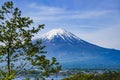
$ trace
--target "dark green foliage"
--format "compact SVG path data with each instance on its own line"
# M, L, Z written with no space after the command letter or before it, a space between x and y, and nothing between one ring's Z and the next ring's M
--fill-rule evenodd
M91 73L86 74L80 73L82 74L76 74L70 77L71 78L65 78L61 80L120 80L120 72L113 72L109 71L111 72L107 72L100 74L89 74Z
M77 74L69 78L61 79L64 80L92 80L94 76L91 74Z
M45 46L41 46L41 40L37 41L35 42L37 43L32 43L32 37L42 29L44 28L44 24L40 25L37 26L39 27L32 27L33 21L29 17L25 17L21 15L21 11L13 6L13 2L9 1L11 2L5 2L3 6L1 6L0 11L0 43L2 43L2 45L0 45L0 63L4 65L0 66L0 77L2 78L7 77L7 79L2 79L5 80L10 80L15 78L21 71L26 70L26 65L31 65L29 69L30 71L32 67L33 68L37 68L40 72L41 70L41 76L49 76L50 73L54 73L59 71L61 69L61 65L60 67L58 62L57 64L55 57L54 59L53 57L51 61L47 59L46 58L45 54L46 52L42 50L46 47Z

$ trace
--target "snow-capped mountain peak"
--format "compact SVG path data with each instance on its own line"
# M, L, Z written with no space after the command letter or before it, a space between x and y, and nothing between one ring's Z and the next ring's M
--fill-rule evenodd
M67 32L63 29L59 28L60 29L54 29L48 32L44 35L43 36L42 38L46 38L50 40L54 37L54 36L64 34Z
M70 39L68 40L72 39L76 39L80 40L81 39L77 37L73 34L69 32L64 29L58 28L60 29L54 29L48 32L42 36L42 39L52 40L54 37L59 37L63 39L64 40L65 40L68 39L66 40Z

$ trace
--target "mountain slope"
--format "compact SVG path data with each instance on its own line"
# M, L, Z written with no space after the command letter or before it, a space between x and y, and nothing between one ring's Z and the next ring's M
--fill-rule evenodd
M79 38L70 32L67 31L63 29L54 29L50 31L49 32L42 36L43 44L46 45L46 51L48 52L47 56L50 57L54 56L54 58L55 56L62 65L63 67L63 69L80 68L119 68L120 64L119 62L120 60L120 51L118 50L103 48L99 46L89 43Z

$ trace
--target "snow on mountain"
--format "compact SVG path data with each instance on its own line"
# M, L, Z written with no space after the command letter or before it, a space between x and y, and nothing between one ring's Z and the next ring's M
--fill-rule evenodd
M58 28L60 29L54 29L48 32L42 36L42 38L44 41L55 42L57 41L62 42L68 43L79 42L84 42L84 41L76 36L70 32L69 32L64 29Z
M43 39L47 39L50 40L54 38L56 36L60 36L64 41L66 36L66 38L74 39L72 38L77 39L81 39L77 37L73 34L63 29L59 28L60 29L54 29L48 32L44 35L42 37Z

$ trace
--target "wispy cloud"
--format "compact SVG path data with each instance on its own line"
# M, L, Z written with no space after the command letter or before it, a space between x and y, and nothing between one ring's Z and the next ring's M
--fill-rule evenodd
M90 42L98 45L104 47L111 48L120 49L120 43L119 45L120 37L119 33L120 31L120 24L116 24L112 25L106 28L102 29L98 31L94 31L90 33L91 32L79 32L79 35L78 36Z
M29 14L34 20L39 21L45 20L46 22L46 20L49 21L61 20L66 19L86 19L100 17L108 14L112 11L107 10L103 10L99 11L100 10L95 10L89 11L91 10L87 11L81 11L75 10L77 11L71 11L63 8L55 7L40 5L38 5L34 3L31 4L27 7L34 9L35 11L36 12L31 11L33 12L29 12Z
M103 11L85 11L81 13L82 12L78 12L78 13L71 16L71 18L79 19L83 19L92 18L103 16L111 12L112 11L101 10Z
M35 3L31 3L33 4L28 5L28 7L33 9L37 10L36 14L43 15L50 15L53 14L51 15L57 14L59 14L65 11L61 8L56 7L52 7L43 5L38 5Z

